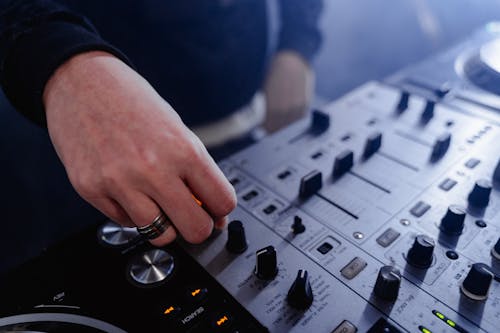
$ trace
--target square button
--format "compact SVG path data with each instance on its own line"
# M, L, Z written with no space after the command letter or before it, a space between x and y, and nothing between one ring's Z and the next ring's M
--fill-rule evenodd
M439 185L439 188L446 192L452 189L457 183L458 182L450 178L446 178L446 179L442 181Z
M329 252L329 251L333 249L333 245L327 242L325 242L317 248L317 251L324 255Z
M378 244L385 248L392 244L400 235L400 233L395 230L391 228L389 228L383 232L376 240Z
M431 207L431 206L423 201L419 201L410 211L410 213L414 216L418 218L424 215Z
M341 275L350 280L357 276L367 265L366 261L358 257L356 257L344 267L341 271Z
M470 169L472 169L476 167L480 162L480 160L475 158L470 158L465 164L466 167Z

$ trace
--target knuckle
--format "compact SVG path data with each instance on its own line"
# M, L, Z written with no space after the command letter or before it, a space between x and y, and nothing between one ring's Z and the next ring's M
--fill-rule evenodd
M212 227L213 223L209 222L204 222L206 223L201 223L197 229L193 232L189 234L187 241L194 244L198 244L203 242L204 241L211 235L212 231Z
M227 215L233 211L236 207L237 203L237 199L233 188L231 186L229 190L224 191L219 200L219 214L224 216Z
M91 179L86 173L82 172L75 172L73 173L69 173L68 176L72 185L77 192L85 199L93 197L97 193L95 186L93 186Z

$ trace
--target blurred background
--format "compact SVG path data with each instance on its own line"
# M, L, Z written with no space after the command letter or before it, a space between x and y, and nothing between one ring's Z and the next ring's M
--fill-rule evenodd
M458 42L489 21L500 20L500 0L357 0L325 0L320 24L323 32L323 45L314 63L316 74L315 104L319 105L336 98L368 80L379 80L406 66L413 64ZM0 196L0 273L38 253L52 242L82 227L90 221L94 222L103 217L79 198L68 183L64 170L51 146L46 130L36 127L10 108L4 98L0 96L0 167L2 178Z

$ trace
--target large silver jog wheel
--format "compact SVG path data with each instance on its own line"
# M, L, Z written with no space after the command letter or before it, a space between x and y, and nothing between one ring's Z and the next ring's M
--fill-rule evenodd
M164 281L173 273L174 267L174 258L166 251L159 249L152 249L135 256L130 261L128 267L128 273L133 282L142 286L153 286Z
M98 239L103 243L110 246L117 247L125 245L129 243L139 235L136 228L132 228L124 227L112 221L108 221L98 229Z

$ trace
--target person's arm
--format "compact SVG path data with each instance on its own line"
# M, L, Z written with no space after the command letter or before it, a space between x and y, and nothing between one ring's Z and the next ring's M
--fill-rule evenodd
M46 121L51 140L66 169L70 181L81 196L112 219L124 225L149 225L162 209L175 225L152 243L158 246L172 241L179 231L188 242L200 242L208 237L214 224L222 226L228 213L237 205L234 190L198 139L182 122L177 114L138 73L126 64L126 58L109 44L101 39L89 23L81 17L50 1L16 1L2 7L2 46L0 50L2 87L14 106L39 123ZM202 208L193 200L193 195L203 202Z
M270 132L274 132L292 121L302 117L308 108L313 95L314 87L314 74L310 65L321 44L321 34L318 26L318 22L322 7L322 0L280 0L280 6L281 24L277 52L272 60L264 88L266 99L267 112L264 127Z

